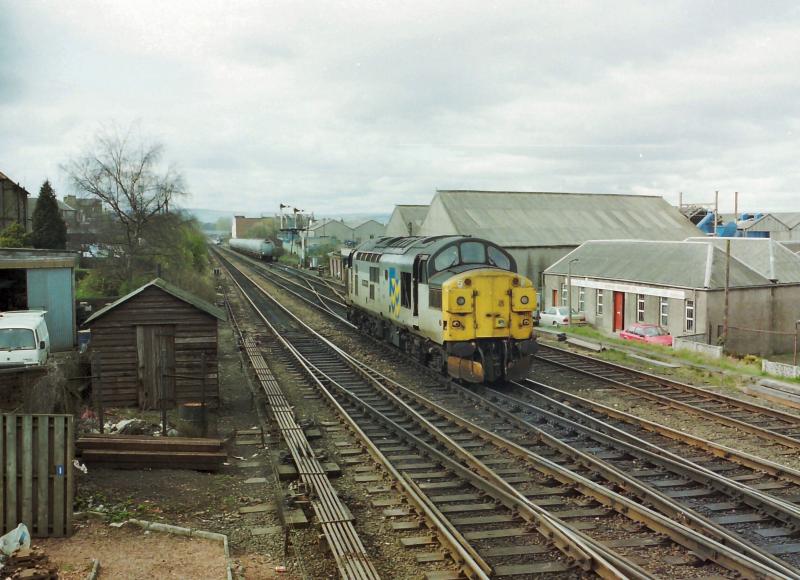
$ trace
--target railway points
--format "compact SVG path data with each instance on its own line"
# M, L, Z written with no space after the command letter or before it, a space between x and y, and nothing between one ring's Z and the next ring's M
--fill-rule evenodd
M785 564L779 560L776 562L773 556L769 554L764 552L760 552L757 547L753 547L753 553L764 559L765 563L771 561L779 567ZM726 502L716 502L722 504ZM736 546L736 541L732 543ZM791 570L791 566L787 569ZM326 310L324 307L322 310ZM495 427L499 427L496 424ZM503 431L502 427L500 430Z

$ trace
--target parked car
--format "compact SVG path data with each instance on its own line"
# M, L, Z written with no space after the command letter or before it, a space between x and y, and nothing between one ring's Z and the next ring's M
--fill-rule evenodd
M674 338L664 329L658 325L652 324L637 323L630 326L626 330L620 331L619 335L622 339L662 345L671 346Z
M563 305L562 307L550 307L545 309L540 316L540 326L559 326L568 324L570 320L568 316L569 309ZM572 309L571 314L571 320L572 324L581 324L585 323L585 314Z
M39 366L46 364L50 351L49 333L44 316L46 312L42 310L31 310L27 311L13 311L0 313L0 366Z

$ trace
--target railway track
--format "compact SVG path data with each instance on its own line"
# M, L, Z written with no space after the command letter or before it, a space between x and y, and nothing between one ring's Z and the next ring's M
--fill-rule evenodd
M795 454L800 450L800 417L714 392L615 364L554 347L542 345L536 356L538 361L569 371L576 372L619 388L632 398L656 402L668 408L683 411L756 436L767 446L779 452Z
M792 577L781 562L752 549L755 559L702 535L592 481L598 469L610 469L597 463L582 476L516 443L525 442L535 447L542 434L527 424L510 424L507 416L481 427L463 417L476 412L476 407L462 406L460 415L452 409L469 398L449 392L450 387L438 385L425 390L450 400L447 408L391 381L345 353L282 311L265 303L261 305L262 315L286 341L301 363L350 416L365 421L359 427L366 434L383 441L376 451L399 462L409 485L413 483L420 493L435 493L421 501L435 513L445 514L455 536L463 540L462 547L495 576L561 574L571 570L572 562L564 560L564 553L575 558L574 562L606 575L615 571L635 578L656 575L675 576L675 569L690 564L703 566L710 573L741 572L759 577ZM250 279L239 272L237 282L242 286L252 285L252 301L266 300ZM738 548L737 539L720 530L719 538ZM559 555L543 537L556 537ZM536 563L514 563L535 555ZM571 464L576 458L564 456L561 463Z

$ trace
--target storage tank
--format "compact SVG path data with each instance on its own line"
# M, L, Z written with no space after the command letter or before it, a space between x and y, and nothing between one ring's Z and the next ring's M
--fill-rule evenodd
M246 239L234 238L229 241L230 248L236 251L253 257L259 259L267 261L272 261L274 253L274 246L272 242L268 240L258 239Z

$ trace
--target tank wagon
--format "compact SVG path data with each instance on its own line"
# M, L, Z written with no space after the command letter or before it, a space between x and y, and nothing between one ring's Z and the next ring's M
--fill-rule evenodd
M349 319L365 332L391 343L443 374L470 382L479 383L518 378L528 373L537 345L533 332L532 312L536 307L536 292L530 280L516 273L516 260L498 245L486 240L460 236L378 238L361 244L347 257L344 265Z
M274 256L274 245L271 241L260 239L246 239L232 238L229 242L230 248L241 253L261 260L272 261Z

